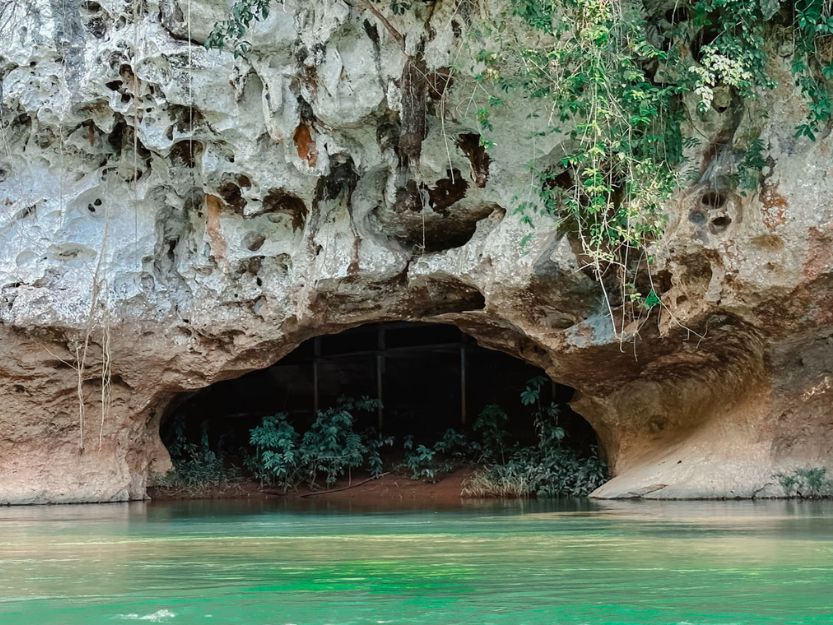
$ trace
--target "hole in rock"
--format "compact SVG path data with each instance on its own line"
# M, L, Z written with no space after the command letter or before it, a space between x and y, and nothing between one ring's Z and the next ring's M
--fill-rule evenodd
M543 187L548 190L559 189L566 191L572 190L575 186L572 172L569 170L565 170L555 173L555 170L548 170L543 180Z
M302 199L296 195L279 188L272 188L262 200L263 213L281 213L290 216L292 224L294 230L302 229L307 217L308 210Z
M371 40L374 45L374 47L378 48L380 39L378 30L376 26L367 20L363 20L362 25L365 32Z
M703 225L706 221L706 215L702 211L694 210L690 212L688 218L690 222L694 223L696 225Z
M98 39L104 38L107 28L107 23L104 17L98 15L94 15L85 24L86 28L91 35Z
M690 19L688 7L682 6L675 2L674 6L665 11L664 18L670 24L678 24L686 21Z
M730 217L724 215L712 219L709 225L709 228L712 233L719 233L724 231L728 228L732 221Z
M266 239L264 235L256 232L249 232L244 236L243 241L244 246L249 250L255 252L259 250L264 244Z
M720 35L720 31L715 28L710 26L703 29L695 36L691 44L691 49L692 57L699 62L702 61L704 54L704 48L714 43Z
M173 139L174 131L179 135L184 135L189 136L193 135L194 130L202 126L204 122L204 117L202 113L199 109L193 107L178 105L172 105L168 111L172 124L166 131L168 138Z
M391 227L385 226L385 231L407 246L425 253L438 252L461 247L470 241L476 233L478 222L497 212L500 217L500 210L491 205L474 206L470 211L456 215L434 218L426 218L424 225L421 221L421 214L403 220Z
M209 486L221 483L220 474L248 483L250 488L260 488L259 479L270 488L320 489L367 479L375 473L385 473L404 483L438 482L450 475L473 475L487 467L517 461L525 454L561 453L579 462L603 466L596 456L597 436L588 423L568 406L574 389L550 381L541 369L506 354L483 347L452 325L398 322L366 325L335 334L311 338L273 365L174 399L161 423L161 434L176 468L160 484L195 486L203 479ZM572 472L582 473L574 463Z
M217 189L218 193L232 210L239 214L243 214L247 202L242 195L241 187L231 181L227 181L219 185Z
M723 207L727 203L728 199L725 194L715 191L710 191L703 194L701 198L701 203L702 205L711 209L718 209Z
M203 150L203 146L201 142L188 139L174 143L170 151L170 157L173 164L178 165L184 165L185 167L192 168L196 165L197 160L201 157Z

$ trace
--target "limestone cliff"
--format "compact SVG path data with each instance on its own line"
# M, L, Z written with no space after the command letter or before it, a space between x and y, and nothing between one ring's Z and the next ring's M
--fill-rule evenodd
M626 326L624 341L615 335L599 284L581 269L574 245L543 216L532 231L513 215L516 198L530 183L528 163L558 159L559 137L531 138L530 102L519 100L496 114L493 150L484 153L470 109L471 76L457 66L467 19L488 17L489 3L464 3L469 17L439 6L427 26L416 16L402 17L402 43L371 13L338 0L281 1L249 37L255 49L246 59L203 47L209 30L229 9L223 0L10 1L0 8L0 371L0 503L113 501L144 497L148 474L165 470L170 462L157 432L165 407L176 394L273 363L306 338L373 321L405 319L453 322L480 342L541 366L556 380L579 390L573 407L591 422L601 439L616 476L595 495L669 498L780 496L773 472L807 466L833 466L833 136L797 140L792 130L805 113L788 74L748 123L759 124L768 164L759 193L714 192L711 182L721 164L713 148L702 148L700 178L668 204L669 228L657 248L659 307L635 334ZM716 110L699 130L716 146L726 122ZM425 50L416 61L415 47L427 31Z

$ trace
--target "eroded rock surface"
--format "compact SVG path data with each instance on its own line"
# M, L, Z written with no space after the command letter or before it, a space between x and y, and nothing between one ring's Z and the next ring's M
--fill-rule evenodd
M813 142L794 138L793 128L806 114L787 73L767 103L768 119L757 114L769 164L760 192L745 197L718 187L720 155L695 154L703 163L700 179L668 204L669 230L657 250L661 307L640 327L619 324L627 339L616 338L600 286L581 270L575 247L545 216L530 230L512 212L529 184L528 162L557 163L562 137L531 139L530 102L519 100L495 113L494 149L484 154L470 109L471 75L449 73L464 42L467 15L440 8L427 28L416 15L402 19L405 48L371 15L338 0L286 0L251 35L254 51L248 60L202 46L214 22L226 16L227 4L217 0L150 0L144 3L32 0L3 8L0 89L0 503L115 501L144 497L148 476L170 466L158 432L159 421L173 395L271 364L308 337L374 321L406 319L453 322L482 343L542 366L557 380L578 389L574 405L598 431L616 476L595 494L602 497L746 497L782 495L773 473L808 466L833 466L833 195L830 135ZM714 111L699 132L714 137L723 113ZM486 1L466 5L487 19ZM420 40L425 40L424 56L413 60Z

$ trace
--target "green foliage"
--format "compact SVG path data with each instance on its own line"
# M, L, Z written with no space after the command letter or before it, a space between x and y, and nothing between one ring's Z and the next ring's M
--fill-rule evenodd
M508 416L504 409L497 405L491 404L484 407L474 425L474 430L481 436L482 444L480 462L493 462L499 460L504 463L508 435L506 428L508 421Z
M738 166L736 181L739 189L744 193L757 190L760 186L761 173L767 162L763 156L765 148L763 142L760 138L756 138L749 145L744 153L741 161Z
M792 64L792 69L796 82L809 102L809 115L807 121L796 128L796 136L804 136L813 141L823 127L829 124L833 115L833 105L831 101L831 81L833 81L833 17L831 13L831 3L827 0L797 0L794 4L794 26L796 46Z
M260 425L250 430L250 443L256 449L255 454L248 465L258 479L265 482L276 483L286 488L296 483L302 466L302 457L299 445L299 435L293 426L288 423L286 414L280 413L274 416L264 417Z
M384 447L392 447L394 443L394 437L390 436L385 437L371 428L365 432L363 437L366 454L366 465L372 478L379 478L385 472L381 452Z
M244 56L250 53L252 49L252 44L243 38L253 22L265 20L269 16L272 0L237 0L232 6L229 18L215 24L206 41L206 47L222 49L228 48L237 56ZM413 7L413 3L409 0L385 0L390 11L395 15L402 15ZM370 0L375 4L380 4L383 0Z
M651 289L645 299L644 303L645 307L650 309L660 304L661 301L658 295L654 289Z
M481 68L476 81L486 100L477 110L476 119L484 135L496 126L492 96L514 90L538 104L532 117L539 120L531 138L555 133L564 137L565 152L556 162L542 166L539 160L532 165L535 182L531 196L518 204L517 211L529 226L536 222L530 216L541 211L559 218L559 229L569 233L580 243L586 265L603 285L614 275L618 281L618 297L608 297L612 306L629 304L634 317L645 319L645 312L663 304L656 291L644 296L627 290L640 273L651 272L651 244L663 234L665 226L664 202L686 182L684 155L698 140L685 134L688 118L731 107L737 120L745 104L774 87L770 64L779 41L794 39L793 73L809 104L808 121L797 128L798 134L812 139L833 120L830 87L833 77L833 25L829 0L804 0L790 4L779 0L694 0L676 5L671 12L651 14L642 2L597 0L511 0L505 17L481 28L481 49L474 55ZM766 146L755 135L735 144L736 167L726 176L743 194L759 189ZM516 35L512 20L519 20L537 36ZM696 111L687 110L688 93L696 97Z
M552 497L565 495L574 496L585 496L603 484L607 478L607 466L596 454L583 458L568 448L551 449L544 451L540 448L534 447L516 451L505 464L495 464L475 472L463 486L463 495L469 497L525 497L529 496Z
M412 480L422 480L433 483L437 481L438 477L443 473L451 470L451 466L446 463L439 464L436 458L437 452L433 449L421 444L415 445L411 436L407 436L404 441L405 457L404 462L404 466L408 471Z
M156 479L154 485L166 488L177 489L181 488L194 489L225 486L240 481L241 477L240 471L234 467L226 467L221 457L210 447L207 429L203 425L199 444L189 441L186 435L184 419L176 418L173 424L173 436L168 446L173 468L169 473Z
M445 457L458 461L465 461L471 459L473 454L477 453L479 449L479 445L470 440L463 434L450 427L440 439L434 444L433 449L436 453L441 454Z
M301 455L307 471L309 483L314 486L320 474L324 475L326 486L332 486L336 480L350 470L363 465L365 449L360 435L353 431L354 420L350 411L353 407L347 404L342 404L336 407L319 411L309 431L304 434L301 447Z
M702 96L701 105L706 109L710 104L714 86L721 84L735 88L743 98L755 97L757 89L770 89L776 84L769 74L767 52L772 50L771 40L778 36L777 28L783 20L778 8L791 5L793 17L788 29L795 44L791 67L797 85L808 100L809 113L807 121L796 128L796 135L814 140L822 127L828 124L833 116L830 88L833 77L833 62L830 38L833 34L833 20L830 0L799 0L788 4L780 0L700 0L694 3L694 21L697 26L710 29L717 34L713 42L703 46L699 65L692 67L691 71L697 76L696 92Z
M543 376L537 376L528 381L526 387L520 392L520 400L522 405L529 406L540 404L541 398L541 390L543 386L550 383L549 379Z
M529 380L520 394L521 405L531 407L536 436L535 446L523 447L510 441L507 412L498 405L489 405L484 408L473 428L480 440L472 440L451 428L432 446L416 445L411 436L405 437L404 446L406 452L404 466L411 478L434 482L444 473L449 473L462 464L472 463L486 466L475 471L464 485L463 495L477 497L496 496L503 497L573 495L586 495L606 481L607 468L594 449L586 458L562 444L567 432L559 423L560 407L553 403L544 403L541 398L542 389L550 383L548 378L541 376Z
M443 475L450 473L460 466L476 460L482 447L477 443L468 439L465 435L450 427L432 447L415 443L412 435L404 436L403 445L405 453L403 467L411 479L434 483Z
M700 97L700 112L706 112L711 106L714 95L713 89L719 85L734 88L741 97L754 97L756 88L770 89L775 85L767 72L766 40L767 24L763 12L763 4L758 0L699 0L693 4L693 27L700 37L712 32L714 39L700 48L699 62L688 69L695 77L695 91Z
M388 5L393 14L397 15L401 15L412 8L412 3L408 0L389 0ZM374 3L379 3L383 0L373 0Z
M520 394L521 404L534 407L533 416L537 441L533 447L513 447L507 457L475 472L464 485L463 495L473 497L504 497L573 495L584 496L603 484L607 477L607 468L595 449L586 457L582 457L575 450L561 445L567 433L559 424L560 407L554 403L544 404L541 400L541 390L548 381L545 377L537 377L530 380ZM497 438L492 435L492 440L500 440L502 454L505 437ZM489 445L484 438L484 448Z
M230 49L236 56L248 54L251 50L251 44L243 38L248 29L253 21L261 21L269 17L271 0L237 0L232 7L229 19L216 23L209 35L206 42L206 46L221 49L230 44Z
M521 215L541 211L560 217L562 227L578 237L589 265L600 279L610 264L625 264L629 251L638 251L663 232L665 220L661 206L676 187L675 167L682 160L681 109L678 96L684 91L681 85L654 81L645 67L673 61L677 52L658 48L647 38L647 23L634 3L613 3L602 0L512 0L512 14L540 33L534 46L491 39L494 48L477 55L485 67L478 81L496 85L502 92L518 88L538 104L541 113L538 134L558 133L567 136L567 152L549 168L535 170L537 196L519 205ZM477 114L482 128L484 114Z
M827 469L822 467L807 468L797 469L789 473L778 472L774 475L783 489L787 497L796 497L804 499L815 499L833 496L833 480L827 477Z
M362 435L354 431L354 411L368 412L376 409L378 402L371 399L363 398L358 400L343 399L334 407L319 411L310 429L301 436L288 421L285 413L263 418L260 425L250 431L250 441L256 452L248 467L263 481L280 485L285 489L296 486L303 482L314 488L322 477L325 484L329 488L341 477L364 465L375 478L384 473L380 450L393 444L392 437L383 437L371 429Z

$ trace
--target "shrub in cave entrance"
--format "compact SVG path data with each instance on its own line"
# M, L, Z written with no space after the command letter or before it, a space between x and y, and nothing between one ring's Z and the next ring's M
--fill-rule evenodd
M335 335L311 339L272 367L206 388L183 402L163 424L163 435L176 469L157 484L165 489L203 492L257 480L261 487L287 489L326 489L390 473L432 483L461 468L471 473L464 486L464 496L585 495L602 484L607 470L597 454L595 434L585 420L568 409L572 389L551 383L539 369L497 351L481 348L454 327L438 324L396 323L364 326Z

